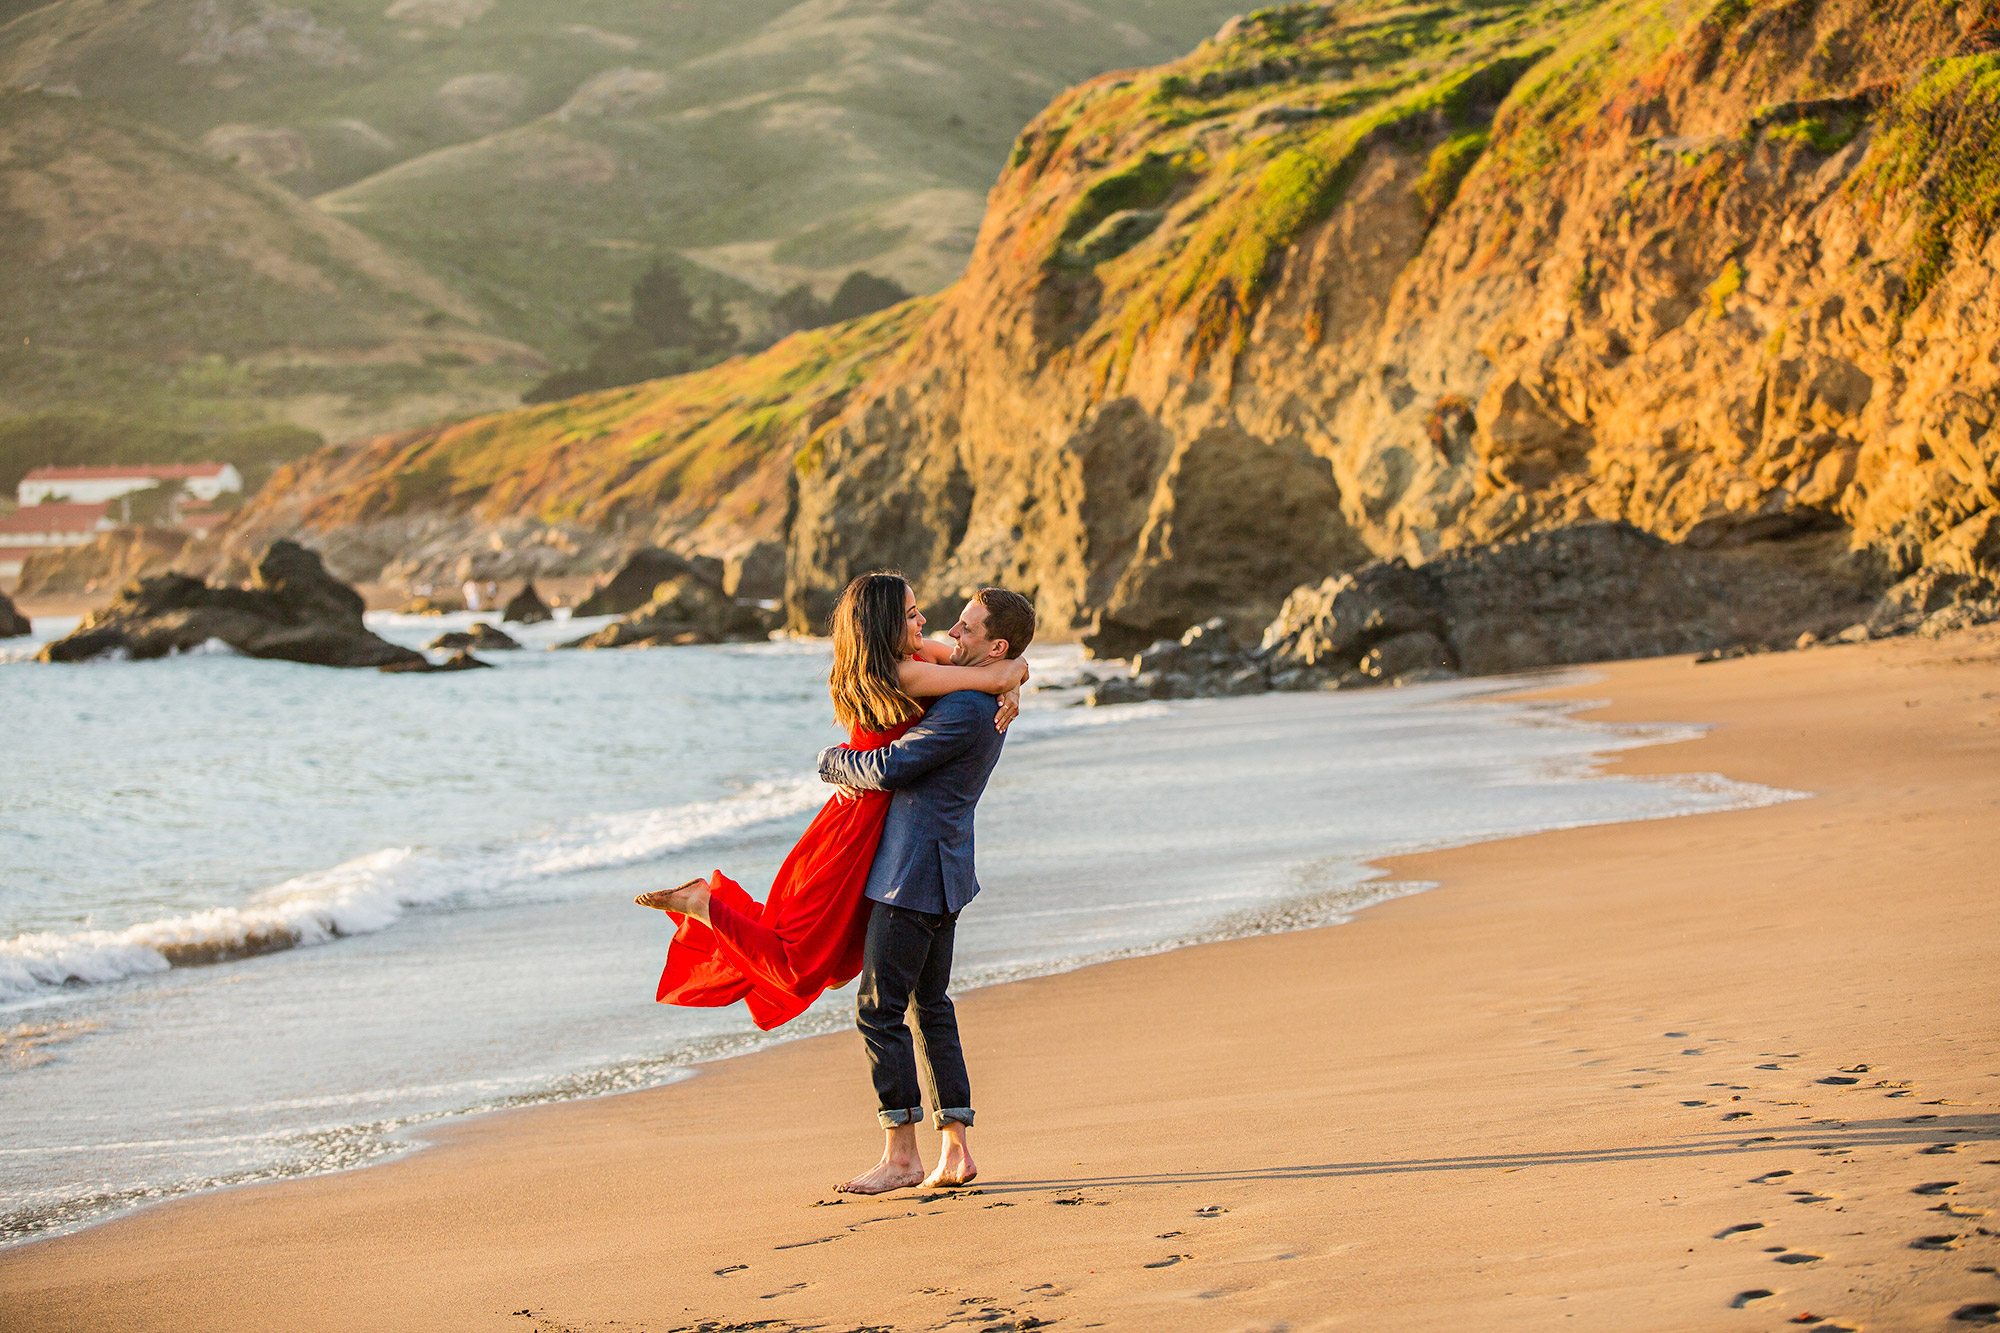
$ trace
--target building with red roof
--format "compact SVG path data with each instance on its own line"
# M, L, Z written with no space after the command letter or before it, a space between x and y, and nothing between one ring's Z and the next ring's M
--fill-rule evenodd
M54 548L86 544L115 526L109 516L109 503L54 503L32 505L0 517L0 577L17 576L26 557Z

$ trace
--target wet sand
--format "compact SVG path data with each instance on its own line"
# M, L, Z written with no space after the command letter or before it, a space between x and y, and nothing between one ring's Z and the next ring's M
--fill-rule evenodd
M1762 809L1546 834L1393 861L1389 873L1438 883L1335 928L1218 944L970 993L959 1002L981 1119L973 1140L985 1175L971 1190L846 1198L824 1188L871 1162L878 1145L858 1038L839 1033L712 1066L692 1081L643 1093L483 1117L436 1136L430 1149L368 1171L206 1195L0 1254L0 1328L600 1330L714 1328L1577 1329L1973 1328L2000 1285L2000 626L1932 641L1908 640L1690 666L1686 657L1615 665L1570 696L1613 701L1596 718L1714 723L1705 739L1626 753L1610 773L1714 772L1815 795Z

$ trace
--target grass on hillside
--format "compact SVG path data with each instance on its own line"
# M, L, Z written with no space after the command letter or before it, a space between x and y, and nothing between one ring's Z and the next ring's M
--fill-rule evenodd
M795 335L756 357L739 358L707 371L599 393L555 404L482 417L413 436L394 437L369 446L363 483L328 496L309 513L309 521L324 526L432 508L468 510L492 516L532 515L546 522L607 526L623 515L646 521L661 512L709 504L775 455L798 447L879 364L899 350L936 304L920 299L847 324Z
M1897 312L1899 324L1933 290L1957 250L1977 254L2000 226L2000 54L1988 53L1940 60L1886 110L1883 131L1851 187L1878 203L1906 202L1917 216L1916 253Z

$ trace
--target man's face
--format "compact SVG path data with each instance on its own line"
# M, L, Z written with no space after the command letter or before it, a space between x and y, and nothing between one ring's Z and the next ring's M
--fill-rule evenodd
M952 659L953 665L982 666L1003 656L1006 646L1004 642L990 639L987 632L987 609L975 600L967 603L960 616L949 632L955 643Z

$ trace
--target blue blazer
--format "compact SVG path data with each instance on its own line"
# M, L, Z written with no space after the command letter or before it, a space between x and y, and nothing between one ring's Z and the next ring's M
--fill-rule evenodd
M999 701L986 693L960 691L941 697L908 733L884 748L859 752L843 746L830 747L820 754L819 771L824 782L894 793L864 894L874 901L936 914L959 912L980 890L974 868L974 811L1003 745L1004 735L994 729Z

